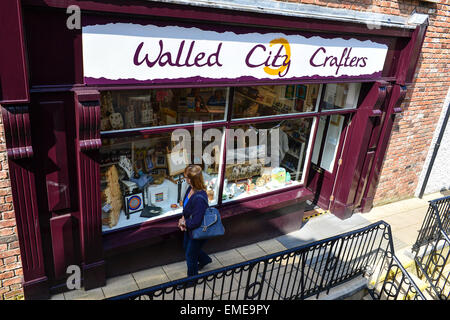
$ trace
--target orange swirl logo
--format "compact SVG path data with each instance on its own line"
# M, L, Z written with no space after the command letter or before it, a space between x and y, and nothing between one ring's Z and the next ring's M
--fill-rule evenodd
M269 75L283 77L288 73L290 67L291 59L290 61L291 54L291 50L289 42L284 38L277 38L270 41L269 46L269 50L267 55L265 61L259 63L255 62L256 58L251 56L255 55L256 50L261 49L258 53L260 55L268 50L265 45L259 44L253 47L248 53L245 61L248 67L255 68L259 67L264 66L263 71ZM279 45L278 52L273 56L270 48L274 47L275 45ZM282 54L284 50L284 54Z

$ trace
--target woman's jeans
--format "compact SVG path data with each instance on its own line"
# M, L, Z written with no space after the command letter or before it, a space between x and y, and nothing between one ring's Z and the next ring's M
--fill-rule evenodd
M183 248L185 249L185 254L187 266L187 276L193 276L198 274L198 269L199 265L205 265L211 262L212 260L206 253L201 250L201 246L202 247L206 241L206 239L199 240L195 239L190 239L189 235L187 230L184 234Z

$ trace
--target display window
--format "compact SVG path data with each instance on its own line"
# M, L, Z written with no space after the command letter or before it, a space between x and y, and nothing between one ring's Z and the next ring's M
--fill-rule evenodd
M358 98L361 86L361 83L341 83L337 84L326 84L325 91L321 105L321 110L349 109L353 109L357 107Z
M234 90L233 105L233 118L246 118L298 113L309 112L315 112L317 109L317 101L320 94L321 84L299 84L297 85L284 85L262 86L238 87Z
M329 116L321 116L319 120L318 130L315 142L314 151L312 155L312 162L322 168L329 172L333 171L335 161L338 147L338 143L340 140L342 130L345 120L345 116L343 115L336 114Z
M287 85L127 90L101 91L101 128L102 146L100 150L101 188L103 231L107 232L182 213L182 198L187 188L183 173L186 166L193 163L201 166L210 205L217 205L298 186L304 185L310 160L327 170L333 167L340 134L345 118L339 112L347 113L356 110L361 84L355 83L338 84L291 84ZM332 115L326 113L330 110L334 110Z
M155 134L143 137L110 138L102 139L101 156L101 183L102 217L103 231L113 230L172 215L182 213L182 200L188 187L184 179L184 170L188 164L193 163L199 164L203 169L203 175L210 205L217 204L218 191L220 179L219 159L221 154L223 129L215 128L196 133L192 130L181 129L161 134ZM198 133L204 141L199 147L195 145L195 138ZM196 152L195 147L201 152Z
M232 126L228 133L227 138L226 165L224 186L222 198L224 202L234 199L240 199L292 186L302 185L304 177L305 167L314 120L313 118L302 118L298 119L259 123L251 125Z
M171 125L192 123L196 121L216 121L225 119L228 94L228 88L178 88L176 89L138 90L112 91L103 92L101 98L101 110L102 114L101 125L101 131L107 131Z

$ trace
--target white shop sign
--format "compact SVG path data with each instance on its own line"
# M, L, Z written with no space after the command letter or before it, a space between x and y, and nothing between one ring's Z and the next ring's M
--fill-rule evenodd
M258 80L302 79L369 78L380 78L388 49L386 44L365 40L334 38L329 39L316 36L307 38L299 35L288 35L281 33L242 33L208 31L193 27L189 28L174 26L160 26L125 23L109 23L109 24L85 26L82 31L84 74L86 83L133 82L169 82L177 80L202 81L229 80L247 81Z

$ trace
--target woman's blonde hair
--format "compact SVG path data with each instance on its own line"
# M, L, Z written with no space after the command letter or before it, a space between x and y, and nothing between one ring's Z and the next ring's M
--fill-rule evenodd
M191 182L192 188L193 186L194 191L206 190L206 185L205 185L203 176L202 172L202 168L198 165L188 165L190 166L186 167L184 173L185 177L189 178Z

